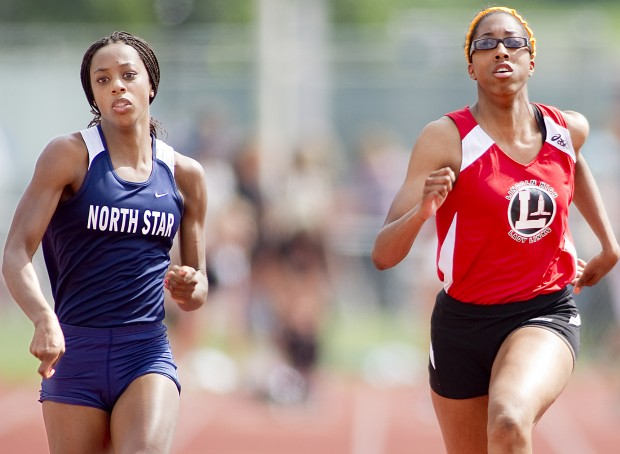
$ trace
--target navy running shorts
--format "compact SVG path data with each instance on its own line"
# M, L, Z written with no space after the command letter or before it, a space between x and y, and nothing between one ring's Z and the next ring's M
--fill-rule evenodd
M429 362L429 379L431 388L438 394L446 398L463 399L487 395L493 362L501 345L508 335L517 329L527 326L539 326L555 333L566 342L572 353L575 362L578 354L580 339L580 316L570 291L566 288L558 292L538 296L527 301L493 305L479 305L459 302L442 291L438 294L431 318L431 342Z
M40 394L40 402L46 401L94 407L110 412L121 395L136 378L148 374L155 373L163 375L172 380L180 391L177 370L166 334L167 328L160 322L113 328L89 328L61 324L65 339L66 351L55 366L56 373L48 379L43 379Z

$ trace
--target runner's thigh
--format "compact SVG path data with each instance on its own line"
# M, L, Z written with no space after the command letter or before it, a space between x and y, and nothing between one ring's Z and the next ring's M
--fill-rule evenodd
M86 453L99 454L110 453L109 414L103 410L87 406L64 404L51 401L43 401L42 406L44 419L50 451L51 454L81 454Z
M571 376L574 365L573 353L567 343L560 335L545 328L537 326L527 326L514 331L502 344L493 366L489 391L489 413L490 419L494 412L502 412L508 409L536 422L563 390Z
M158 453L168 453L171 447L177 420L179 408L179 391L177 385L169 377L156 373L152 373L138 377L132 382L121 396L114 407L111 420L111 435L116 454L141 452Z

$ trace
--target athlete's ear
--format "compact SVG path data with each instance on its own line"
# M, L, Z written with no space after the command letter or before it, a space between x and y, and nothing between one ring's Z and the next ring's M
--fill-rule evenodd
M473 64L471 63L469 63L467 68L469 76L473 81L477 80L473 66Z
M534 74L535 68L535 63L534 59L530 59L529 71L529 75L530 77Z

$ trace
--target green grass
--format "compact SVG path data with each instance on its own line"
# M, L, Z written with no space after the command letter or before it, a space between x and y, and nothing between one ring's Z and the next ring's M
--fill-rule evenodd
M333 315L327 319L322 334L322 363L327 368L348 373L355 373L359 371L365 357L373 348L392 343L402 343L425 350L426 331L418 327L418 322L412 318L402 314L374 311L366 311L356 312L352 311L344 316Z
M407 313L395 313L359 309L344 311L333 311L325 318L320 339L320 362L322 368L347 375L357 375L361 373L365 361L374 349L396 344L404 345L418 351L420 355L420 367L424 367L429 334L427 316L422 317ZM19 309L0 305L0 385L12 385L37 383L40 379L37 373L38 361L28 351L33 332L32 324ZM231 340L225 334L217 336L212 335L199 342L205 346L219 349L234 357L240 352L235 352ZM581 367L584 368L596 359L586 341L580 358Z
M345 313L332 313L325 319L321 333L321 363L324 368L348 374L358 374L366 356L373 348L396 342L400 342L415 347L421 347L426 342L427 334L425 329L420 329L416 326L423 323L410 316L374 310L356 310ZM15 384L35 382L40 379L36 371L39 363L28 351L33 332L32 323L16 308L0 309L0 375L0 383ZM234 355L229 338L214 335L200 342L210 347L218 348Z
M0 383L17 384L37 381L39 378L37 372L39 361L29 353L29 347L32 336L34 330L31 322L17 309L9 308L4 308L0 309Z

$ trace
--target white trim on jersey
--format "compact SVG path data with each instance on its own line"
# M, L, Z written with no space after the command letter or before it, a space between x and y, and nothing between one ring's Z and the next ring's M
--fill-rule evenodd
M82 130L80 132L85 143L88 151L89 157L89 161L88 166L89 168L95 156L105 150L105 148L97 126L94 126L89 128Z
M474 162L488 150L494 143L494 142L478 124L462 139L462 159L460 171L462 171Z
M552 118L544 116L545 125L547 129L547 133L546 142L561 151L564 152L572 158L573 162L576 162L576 157L569 130L566 128L554 122Z
M105 150L104 144L97 125L80 131L87 148L89 155L89 168L95 156ZM156 139L155 144L155 157L166 165L174 176L175 153L174 149L163 141Z
M174 177L175 155L175 150L170 146L164 142L156 138L155 153L156 151L156 158L164 163L170 170Z
M445 291L448 291L453 282L453 275L454 255L456 239L456 229L458 212L457 214L456 212L444 240L439 253L438 266L443 275L443 286Z

